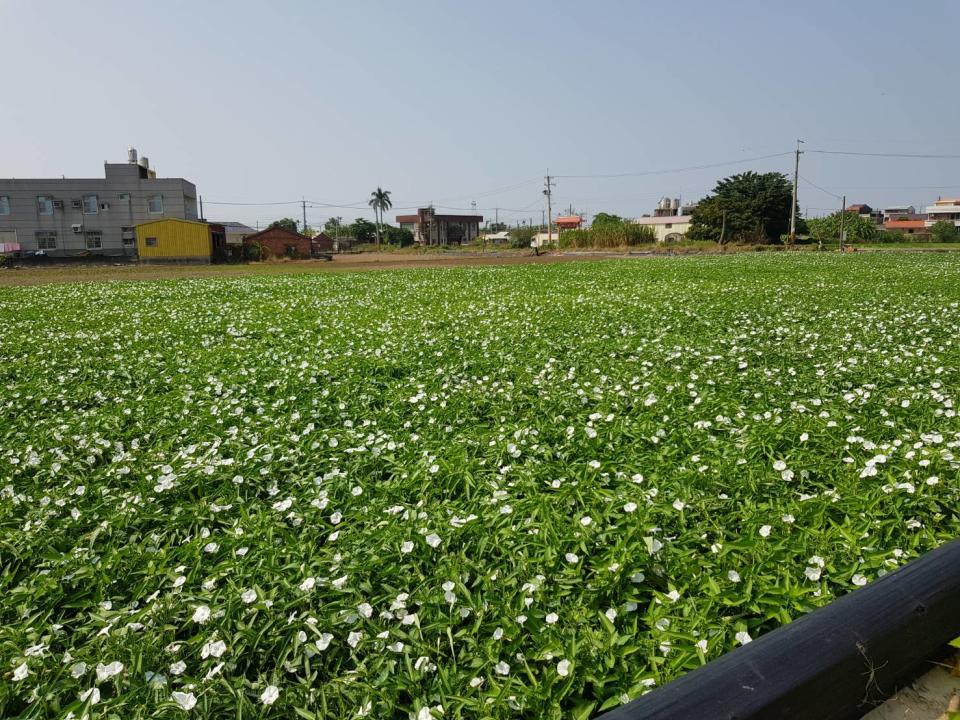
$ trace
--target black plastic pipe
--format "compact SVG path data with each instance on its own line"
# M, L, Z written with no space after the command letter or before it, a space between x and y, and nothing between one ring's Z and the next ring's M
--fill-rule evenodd
M955 540L916 559L876 581L724 655L666 685L597 718L601 720L855 720L931 666L930 661L942 656L947 643L960 635L960 540Z

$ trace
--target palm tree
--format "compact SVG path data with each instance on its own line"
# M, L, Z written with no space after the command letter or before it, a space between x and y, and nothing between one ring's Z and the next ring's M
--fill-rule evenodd
M381 189L378 185L377 190L371 193L371 198L368 202L369 206L374 209L375 217L377 220L377 245L379 249L381 235L381 226L384 211L389 210L392 206L392 202L390 198L391 191Z

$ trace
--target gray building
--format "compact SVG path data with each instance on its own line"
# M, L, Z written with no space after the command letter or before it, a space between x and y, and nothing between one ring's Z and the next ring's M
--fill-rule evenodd
M143 222L166 218L198 220L196 185L181 178L157 178L146 157L138 159L136 150L130 148L127 163L105 163L105 177L98 179L0 179L0 243L19 243L22 252L42 251L52 256L68 256L86 253L114 256L136 254L135 226Z

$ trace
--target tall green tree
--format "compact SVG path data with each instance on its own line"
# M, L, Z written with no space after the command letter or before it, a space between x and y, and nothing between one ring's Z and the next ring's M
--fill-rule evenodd
M392 207L391 192L383 189L378 186L376 190L371 193L371 197L367 204L374 210L377 224L377 245L380 246L382 220L384 212Z
M871 241L879 238L880 231L878 227L873 221L854 212L844 212L838 211L825 217L808 219L807 223L811 237L820 242L827 241L835 241L839 239L841 230L841 216L842 218L843 231L848 242L865 241Z
M930 239L934 242L960 242L960 234L952 221L939 221L930 227Z
M750 171L720 180L711 194L699 202L694 211L688 236L692 239L711 240L720 243L735 242L765 242L778 241L781 236L788 232L792 200L792 185L786 176L780 173L758 173Z
M343 218L339 216L336 217L332 217L327 220L324 225L324 231L330 234L337 234L344 229Z
M348 234L352 237L359 243L368 243L375 240L377 228L375 224L363 218L357 218L351 225L347 227Z
M299 232L298 229L298 225L297 221L291 218L284 218L273 221L268 227L272 228L275 227L280 227L295 233Z

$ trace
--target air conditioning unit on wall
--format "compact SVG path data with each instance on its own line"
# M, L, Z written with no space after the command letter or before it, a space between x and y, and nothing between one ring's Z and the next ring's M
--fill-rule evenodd
M56 199L52 201L53 208L58 210L62 210L64 208L64 204L62 200L56 200Z
M80 234L83 230L83 225L80 223L75 223L71 225L71 226L73 233L78 234Z

